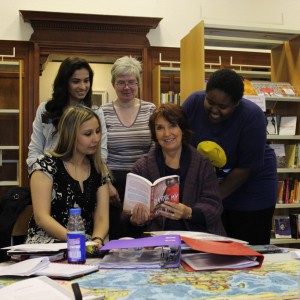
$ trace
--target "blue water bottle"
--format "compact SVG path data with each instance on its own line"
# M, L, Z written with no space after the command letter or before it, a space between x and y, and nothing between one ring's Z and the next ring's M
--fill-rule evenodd
M67 226L67 241L68 259L68 263L75 264L84 264L86 260L86 249L85 228L84 223L81 216L81 208L71 208L69 218Z

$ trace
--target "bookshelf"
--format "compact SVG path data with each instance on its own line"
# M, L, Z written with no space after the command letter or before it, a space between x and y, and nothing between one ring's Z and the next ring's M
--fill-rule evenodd
M22 182L22 153L23 149L22 144L22 77L22 61L0 61L0 85L6 87L0 90L0 126L4 131L7 130L7 135L3 131L0 144L0 184L1 190L5 191L14 186L21 186Z
M181 103L194 91L205 89L205 80L207 75L212 73L216 68L212 66L208 71L206 67L207 50L220 51L225 49L231 53L230 64L225 66L222 61L222 67L232 68L240 74L251 80L268 80L272 82L289 82L296 90L300 91L300 31L295 31L269 30L258 28L249 28L238 26L228 26L208 25L201 21L181 40L180 51L180 81ZM268 142L272 143L293 144L300 143L300 97L266 97L266 106L267 110L282 116L297 116L296 135L267 135ZM290 213L300 213L300 205L298 204L277 204L275 211L275 215L287 215ZM287 178L290 176L300 179L300 168L282 168L278 169L278 178ZM251 52L256 53L265 53L267 59L262 63L255 63L256 66L261 67L254 70L252 63L246 62ZM287 244L300 243L300 240L290 239L272 239L272 243L281 244ZM246 57L244 63L237 63L235 56L236 51L244 51Z

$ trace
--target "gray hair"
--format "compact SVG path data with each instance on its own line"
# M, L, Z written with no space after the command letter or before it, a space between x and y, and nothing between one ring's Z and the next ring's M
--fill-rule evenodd
M140 82L140 80L142 69L142 65L140 61L139 61L135 58L131 56L124 56L116 60L111 70L111 74L112 76L111 81L113 86L114 85L117 77L127 75L133 75L135 76L138 83Z

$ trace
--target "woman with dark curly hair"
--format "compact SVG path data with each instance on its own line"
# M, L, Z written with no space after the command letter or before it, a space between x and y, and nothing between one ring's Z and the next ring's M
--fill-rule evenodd
M102 138L101 142L102 152L102 157L105 161L107 157L107 133L104 116L102 109L97 106L92 106L91 95L92 97L93 71L89 64L85 59L77 57L67 57L61 64L53 84L53 88L52 99L47 102L42 102L38 107L33 125L33 131L31 139L27 161L28 168L30 173L31 168L40 154L44 154L46 151L53 150L57 143L58 138L57 129L58 123L64 111L67 107L80 104L92 108L96 113L100 119L102 130Z
M242 78L235 72L229 69L221 69L212 74L208 81L205 91L195 92L187 98L183 105L193 132L192 144L203 155L209 158L215 168L219 181L219 186L223 202L224 209L222 220L228 236L247 241L251 244L269 244L272 225L272 218L275 207L277 195L277 173L275 153L266 142L266 118L261 108L252 102L243 98L244 86Z
M201 231L215 234L226 235L221 220L221 214L223 209L219 192L217 179L209 160L200 155L198 151L189 145L191 133L186 116L182 108L174 103L163 104L154 111L150 118L149 123L152 138L156 145L150 149L150 151L136 162L132 168L132 172L144 177L153 182L160 177L172 175L179 175L180 179L179 192L179 203L175 203L171 201L166 201L161 205L166 210L160 212L160 215L150 219L149 213L145 207L139 204L135 206L129 221L130 227L132 232L137 232L140 234L144 231L167 230Z

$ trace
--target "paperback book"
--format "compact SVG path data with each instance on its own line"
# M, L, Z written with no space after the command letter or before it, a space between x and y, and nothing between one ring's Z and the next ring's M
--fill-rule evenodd
M274 216L275 234L275 238L291 238L291 230L290 217L288 216Z
M263 94L264 96L277 97L284 97L299 96L299 94L297 90L288 82L279 82L259 81L250 81L250 83L253 87L256 93L259 94Z
M179 203L179 176L177 175L166 176L158 179L152 183L147 179L141 176L132 173L128 173L127 176L126 183L123 209L125 213L131 214L136 204L143 204L147 208L152 218L160 214L160 212L163 208L160 206L166 201L171 201L169 202Z

